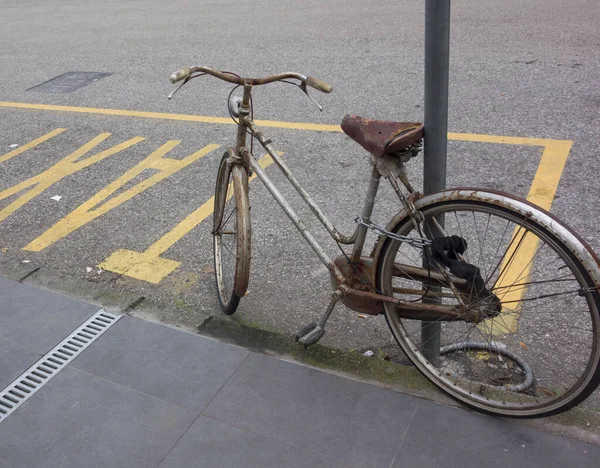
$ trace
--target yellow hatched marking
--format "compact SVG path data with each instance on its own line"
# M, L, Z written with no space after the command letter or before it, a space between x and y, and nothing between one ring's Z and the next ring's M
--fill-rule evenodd
M544 148L543 154L529 193L527 199L546 210L550 208L573 141L478 134L448 132L448 140L512 145L539 146ZM95 108L12 102L0 102L0 107L7 108L76 113L171 120L204 123L234 125L232 119L208 116L137 111L118 109ZM338 125L303 123L263 120L254 122L259 126L265 127L340 133L341 129ZM530 245L526 238L519 251L505 272L503 281L508 283L510 278L523 271L523 266L528 265L535 254L536 245ZM212 201L209 200L172 230L180 238L188 232L185 227L193 215L199 220L193 224L192 228L208 216L212 211ZM505 330L516 330L518 314L521 306L516 302L515 313L505 317L504 322L509 326L503 325ZM164 236L154 244L158 256L172 245ZM502 333L497 319L485 321L481 326L485 328L491 326L495 333ZM521 301L526 290L513 291L510 300ZM136 277L131 265L135 264L135 259L124 263L123 270L129 269L130 276ZM139 275L140 279L151 276L148 272L154 265L142 269ZM150 257L155 261L174 262L156 256ZM131 252L137 256L143 255L137 252ZM178 267L179 263L175 261L176 265L170 271Z
M65 106L9 102L0 102L0 107L24 109L54 111L78 113L102 115L133 117L182 121L217 124L236 125L231 118L227 118L184 114L165 113L116 109L92 108L85 107ZM293 129L297 129L318 131L341 132L341 128L337 125L322 124L300 123L266 120L256 120L255 123L259 126L275 128Z
M144 118L170 120L204 123L234 125L236 124L229 118L185 114L165 113L116 109L69 106L13 102L0 102L0 107L9 108L74 113ZM519 137L449 132L447 137L451 140L531 146L547 146L559 143L571 143L562 140L542 139ZM256 125L264 127L341 133L342 131L339 125L263 120L255 120Z
M0 192L0 201L19 193L29 188L29 190L0 211L0 223L17 210L57 182L64 178L130 147L145 139L141 137L136 137L82 160L78 160L106 139L112 134L109 133L102 133L72 153L68 156L40 174Z
M170 159L162 157L169 152L181 142L172 139L160 147L146 158L81 205L23 248L23 250L39 252L95 219L115 208L201 158L219 147L217 144L210 144L181 160ZM101 203L130 181L149 168L159 171L103 204Z
M523 286L510 287L512 285L524 282L532 270L538 246L538 237L530 234L526 235L521 227L517 226L513 232L509 249L504 257L499 271L503 273L496 283L501 301L509 305L503 309L501 317L487 320L480 325L484 331L495 336L516 332L518 328L518 320L521 310L521 301L527 292L527 288ZM546 146L529 192L527 200L546 210L550 209L553 200L572 145L572 141L550 140L553 142Z
M65 131L65 128L58 128L40 137L17 148L1 156L0 157L0 163L7 161L12 158L26 151L35 147L59 134Z
M154 243L143 252L120 249L114 252L103 262L98 266L103 269L148 282L157 284L181 265L181 262L164 258L160 256L214 212L214 195L208 200ZM267 153L258 160L259 164L264 170L274 162ZM234 192L228 190L227 199L231 198ZM253 174L248 181L253 181L257 174Z

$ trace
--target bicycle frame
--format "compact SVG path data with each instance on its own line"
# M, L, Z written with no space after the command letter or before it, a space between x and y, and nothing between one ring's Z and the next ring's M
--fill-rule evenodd
M340 233L298 181L273 147L270 140L266 138L250 118L250 100L252 85L245 83L243 99L239 111L239 123L235 153L237 157L255 173L278 203L319 258L326 266L337 283L342 295L348 295L376 302L388 302L396 304L398 308L421 315L426 312L431 312L442 315L450 319L464 319L463 314L454 307L445 305L409 302L390 296L379 294L374 292L355 289L348 285L347 279L338 266L327 254L291 206L272 182L246 147L246 137L248 130L254 135L304 201L336 242L353 246L351 257L351 263L360 261L363 251L368 227L360 223L351 236L345 236ZM362 211L362 219L369 223L378 189L381 177L376 167L373 167L369 184ZM374 308L372 313L377 315L381 311Z
M409 360L441 390L474 408L499 415L519 417L549 416L573 407L592 394L600 381L600 350L598 346L600 260L578 235L552 216L531 203L506 193L474 188L460 187L422 196L409 184L403 164L417 154L423 139L422 124L416 124L417 133L402 135L407 123L377 121L349 115L341 124L346 133L372 154L372 172L358 225L351 236L341 234L300 184L268 140L251 119L251 86L279 81L296 84L307 94L307 86L328 93L333 87L320 80L292 72L263 78L242 78L234 73L217 71L203 67L187 67L170 76L173 83L208 74L243 87L243 100L229 99L232 118L239 117L236 143L221 160L215 189L214 250L216 285L221 309L230 316L247 290L251 253L251 235L248 183L250 173L259 178L330 272L333 288L331 301L319 320L306 324L294 337L305 348L318 342L325 335L325 325L338 301L355 311L373 314L385 313L390 330ZM330 258L246 147L248 133L257 139L336 243L352 245L352 253ZM384 228L370 221L381 178L387 178L401 202L399 211ZM563 369L548 365L547 353L563 341L572 347L574 359L569 361L568 380L559 373ZM413 321L430 322L446 321L443 336L434 336ZM362 256L368 229L380 236L369 256ZM234 280L224 283L222 255L226 249ZM466 254L467 238L478 260L472 265ZM223 246L224 237L235 241L235 252ZM570 339L555 341L553 333L564 335L572 328ZM523 358L541 352L531 367ZM537 309L526 307L536 300L542 300ZM561 306L554 298L568 294ZM443 360L430 356L432 350L438 351ZM481 336L485 341L472 341L471 334ZM524 341L516 334L525 327ZM541 347L535 344L538 327ZM382 135L372 147L374 135ZM409 255L399 250L408 245ZM485 224L482 242L479 229ZM235 195L235 204L225 203ZM491 247L484 246L489 234ZM581 356L576 356L576 348L581 348ZM559 313L567 314L561 323Z
M247 84L244 87L244 95L240 109L240 125L238 129L236 153L254 172L285 212L320 259L329 269L340 283L345 283L345 277L306 227L303 222L269 178L245 146L247 129L254 135L282 172L286 178L296 190L334 240L342 244L353 245L352 260L358 260L362 253L367 231L367 227L359 224L351 236L345 236L340 233L319 207L307 191L303 188L273 147L270 140L266 138L250 118L250 97L252 86ZM379 185L380 175L374 167L372 174L362 213L363 220L370 219Z

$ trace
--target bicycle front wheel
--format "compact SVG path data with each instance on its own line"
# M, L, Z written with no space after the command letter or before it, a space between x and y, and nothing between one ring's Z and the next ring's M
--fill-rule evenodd
M425 353L431 334L423 333L423 327L431 323L404 317L392 303L385 303L385 315L391 331L404 352L424 375L440 388L462 402L483 412L521 418L548 416L572 408L590 395L600 382L600 299L596 285L598 265L593 253L577 236L546 213L521 200L502 194L466 191L447 192L436 201L416 203L425 218L422 228L427 237L438 237L441 223L446 236L457 235L466 240L468 245L462 260L477 267L489 293L486 299L470 291L453 289L441 275L443 266L433 266L430 273L422 274L423 259L430 260L431 252L390 238L385 241L377 264L378 286L384 294L415 302L439 302L450 305L464 304L471 310L486 310L483 321L475 322L439 320L440 334L439 358L431 358L431 345ZM418 237L411 219L404 218L388 229L399 234ZM490 307L490 293L500 300L501 306ZM402 265L416 267L410 276Z
M251 230L248 191L248 176L246 168L239 164L228 164L229 156L226 152L222 159L218 172L215 191L213 225L215 277L219 303L224 313L230 315L236 311L241 297L246 294L249 278L251 239Z

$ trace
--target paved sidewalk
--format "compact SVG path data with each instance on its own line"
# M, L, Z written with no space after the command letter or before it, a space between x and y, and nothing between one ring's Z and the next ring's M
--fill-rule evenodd
M390 391L135 318L124 316L7 418L0 419L0 468L109 467L145 468L228 467L502 467L510 466L549 467L596 467L600 462L600 447L551 435L512 423ZM0 278L0 392L97 311L99 307Z

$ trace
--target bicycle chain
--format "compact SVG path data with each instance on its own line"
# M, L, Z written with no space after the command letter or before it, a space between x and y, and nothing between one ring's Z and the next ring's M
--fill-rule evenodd
M400 235L389 231L382 227L374 223L370 222L366 222L359 216L355 217L355 222L365 226L369 229L381 236L385 236L395 240L399 240L417 248L422 248L432 243L430 240L422 238L415 238L407 236Z

